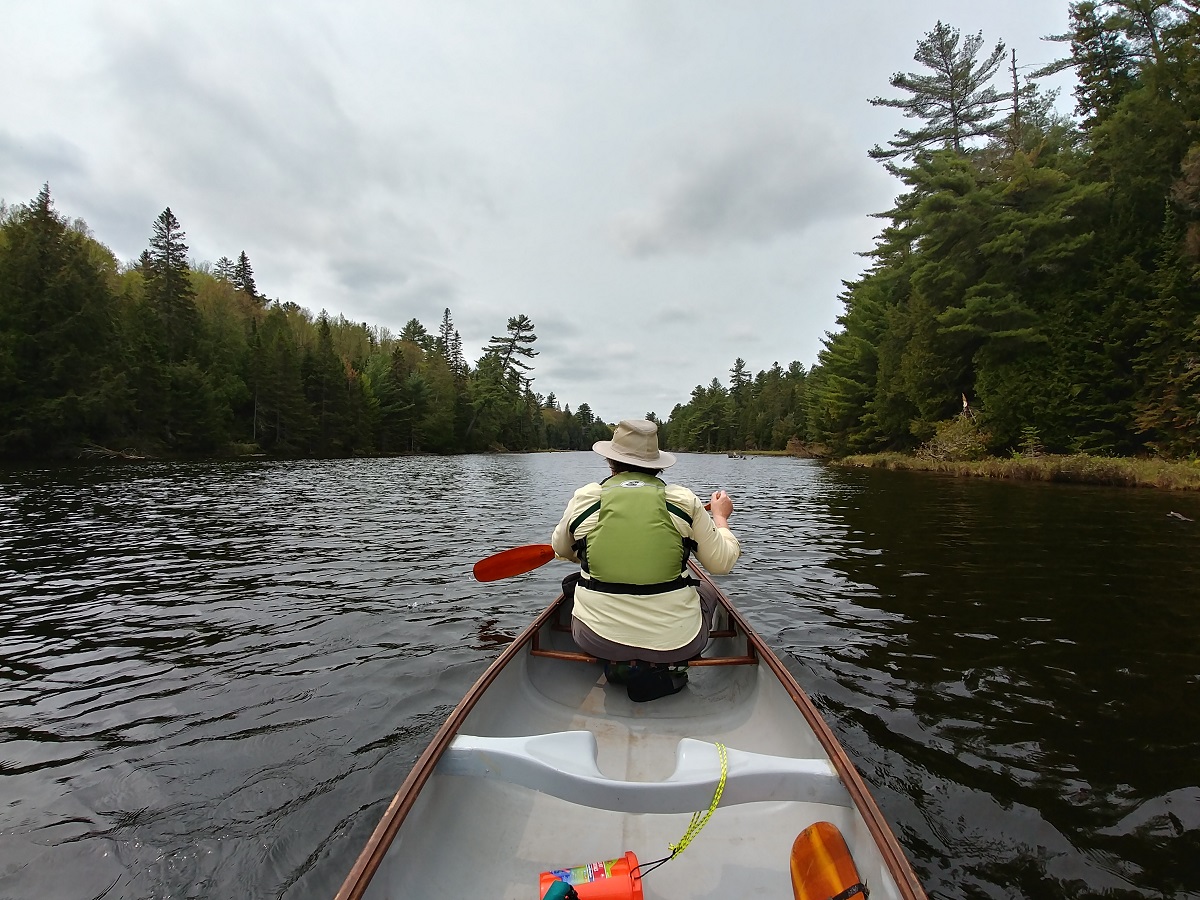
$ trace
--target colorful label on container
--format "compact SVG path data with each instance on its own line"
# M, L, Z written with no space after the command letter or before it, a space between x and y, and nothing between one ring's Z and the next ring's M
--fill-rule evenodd
M601 879L613 877L613 868L620 860L613 859L602 862L596 862L568 868L550 870L550 874L556 878L573 886L593 882Z

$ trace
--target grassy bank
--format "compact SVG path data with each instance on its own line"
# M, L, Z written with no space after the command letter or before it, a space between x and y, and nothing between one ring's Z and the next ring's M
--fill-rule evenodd
M958 476L1156 488L1170 490L1200 490L1200 462L1171 462L1155 459L1095 457L1081 454L1063 456L1047 455L1003 459L989 458L977 461L950 461L925 459L897 453L852 456L830 462L834 465L848 467L883 468L893 470L929 471Z

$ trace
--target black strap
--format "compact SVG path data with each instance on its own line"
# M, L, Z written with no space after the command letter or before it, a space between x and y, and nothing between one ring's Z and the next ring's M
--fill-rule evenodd
M682 544L683 547L681 565L681 571L686 570L688 563L689 557L698 550L698 545L696 541L689 537L682 537Z
M700 582L696 579L682 575L671 581L653 584L639 584L610 582L591 577L583 577L578 584L586 589L609 593L632 595L649 595L665 593L689 586L698 586Z
M869 891L866 885L860 882L852 885L828 900L847 900L856 894L861 893L864 899L869 898Z
M591 515L600 509L601 501L596 501L590 505L573 520L569 525L569 532L573 535L575 531L582 522Z
M666 501L666 506L669 512L681 519L687 522L689 526L693 525L693 519L687 512L680 507L670 501Z

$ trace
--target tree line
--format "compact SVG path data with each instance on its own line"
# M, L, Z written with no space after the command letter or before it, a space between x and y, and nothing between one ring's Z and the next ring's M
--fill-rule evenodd
M802 450L803 436L808 435L807 372L799 362L793 362L784 370L777 362L769 369L751 376L744 360L738 357L730 371L728 388L715 377L708 386L699 385L694 388L687 403L676 405L661 429L666 445L674 449L707 452L734 450Z
M584 402L574 411L532 390L535 326L525 314L510 317L505 333L493 337L474 366L467 362L449 308L434 333L412 318L397 336L382 328L310 312L291 302L268 301L258 290L248 254L196 266L189 261L185 232L169 207L154 221L149 245L135 264L121 265L80 219L70 221L56 212L47 186L28 204L0 208L0 457L69 457L88 452L136 455L250 453L316 456L584 448L612 433Z
M1196 456L1200 442L1200 0L1086 0L1071 3L1062 59L1030 75L1009 48L939 22L917 45L918 71L893 75L892 94L868 102L901 111L913 124L870 152L903 186L858 277L840 294L844 309L810 371L795 362L751 375L740 358L727 381L697 386L662 426L665 445L682 450L824 448L835 454L925 448L949 426L968 426L975 443L998 455L1022 447L1116 455ZM31 203L0 210L0 456L72 455L82 447L132 447L152 453L212 453L234 448L303 455L585 448L611 431L584 403L574 413L532 390L534 323L518 314L470 365L448 308L434 333L412 319L399 335L261 296L246 252L211 266L189 264L184 232L168 208L154 224L149 246L136 264L122 266L82 223L56 213L47 187ZM1061 70L1074 73L1076 117L1062 116L1038 80Z
M892 209L878 215L884 224L861 277L844 285L843 312L810 371L761 373L748 386L736 363L728 389L715 380L674 410L666 428L678 449L779 447L782 433L758 425L776 409L775 426L790 415L797 439L840 453L919 449L950 423L968 423L987 450L998 455L1031 445L1057 452L1188 457L1200 451L1200 0L1090 0L1069 4L1069 31L1051 38L1068 51L1052 65L1026 76L1015 53L940 22L921 39L915 57L922 70L892 76L893 96L873 98L871 104L900 110L915 123L868 152L904 185ZM1060 115L1037 79L1068 69L1075 77L1076 119ZM780 407L779 383L793 391Z

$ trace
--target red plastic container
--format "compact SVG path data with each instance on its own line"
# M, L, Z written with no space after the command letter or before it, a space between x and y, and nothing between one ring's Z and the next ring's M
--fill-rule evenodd
M621 858L552 870L540 874L538 898L543 897L555 881L564 881L572 885L581 900L643 900L643 895L638 861L633 851L628 851Z

